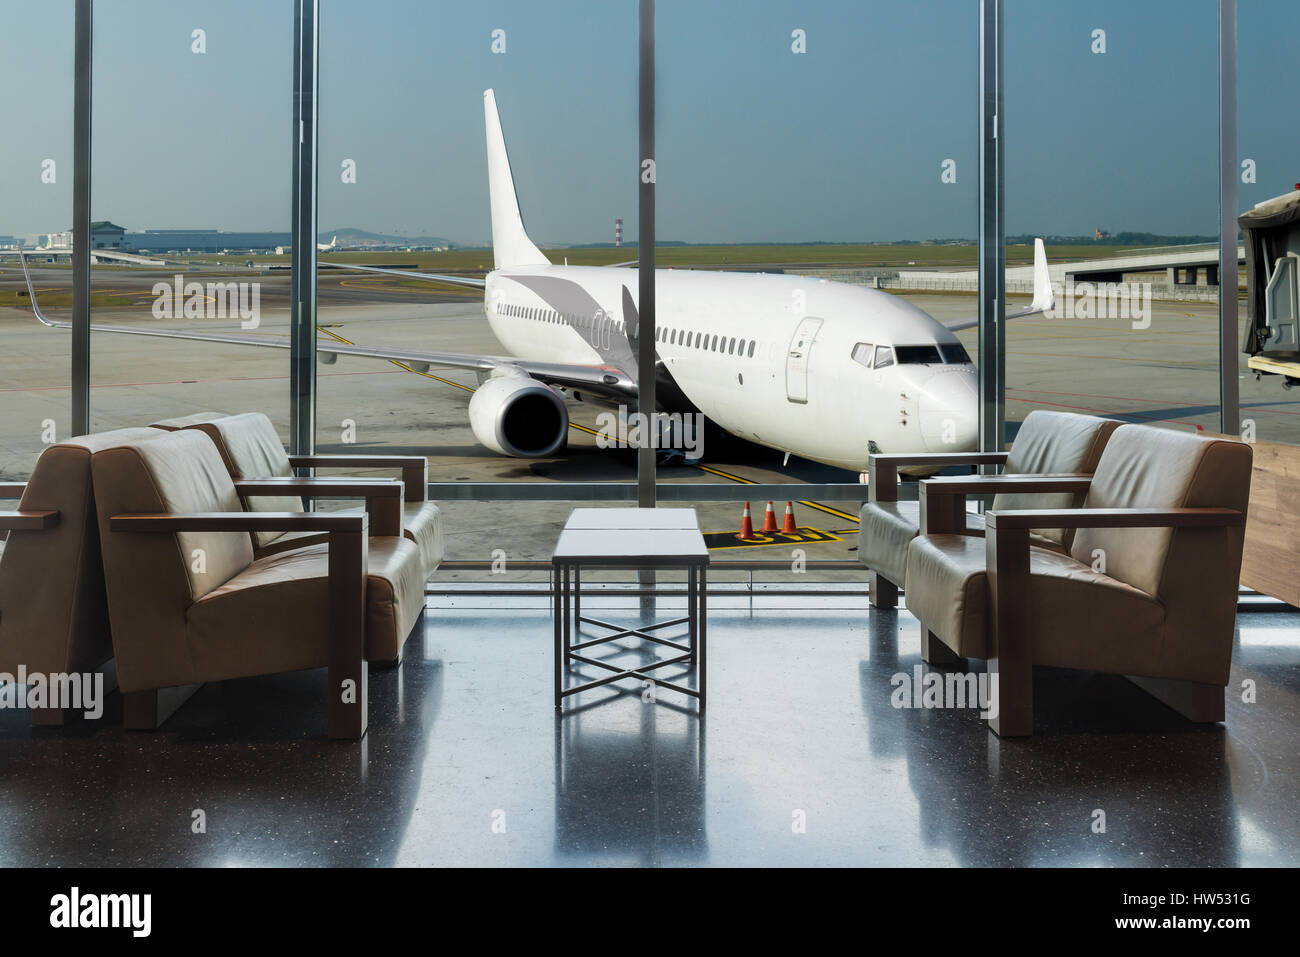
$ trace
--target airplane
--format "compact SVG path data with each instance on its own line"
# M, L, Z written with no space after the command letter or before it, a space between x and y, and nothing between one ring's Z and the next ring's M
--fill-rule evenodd
M329 243L317 243L316 245L318 252L324 252L335 248L337 244L337 235L334 235Z
M977 447L978 401L976 368L954 332L978 325L978 316L943 324L912 303L871 288L806 277L681 269L656 269L656 403L663 413L700 414L734 436L809 460L861 472L874 452L968 451ZM626 266L554 265L529 238L520 211L494 92L488 89L484 101L494 268L482 279L333 263L319 265L483 288L486 322L509 355L472 355L319 342L318 353L327 364L341 355L398 361L422 372L432 366L473 370L481 383L469 401L469 423L478 442L501 455L531 458L552 456L564 448L570 422L565 398L635 408L638 391L638 272ZM288 349L288 339L92 325L92 330ZM1052 310L1054 301L1043 242L1035 241L1033 301L1029 306L1006 312L1008 319ZM47 326L70 327L42 316L32 295L37 318Z

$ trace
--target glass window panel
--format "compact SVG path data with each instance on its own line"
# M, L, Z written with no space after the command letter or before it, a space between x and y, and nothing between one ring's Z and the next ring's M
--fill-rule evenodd
M631 171L637 134L637 5L564 0L555 3L394 0L379 6L324 0L321 5L320 222L323 236L339 235L339 247L324 255L332 262L395 267L474 280L491 276L492 289L426 282L408 276L321 271L319 295L321 325L363 346L573 363L588 369L602 364L627 365L620 285L638 295L634 271L594 294L595 305L568 287L530 285L495 269L524 268L507 244L494 247L486 151L485 90L493 90L519 210L529 238L563 278L565 266L605 266L635 258L635 252L613 247L614 219L623 219L625 235L636 236L637 191ZM601 447L604 406L590 400L590 390L569 390L561 397L571 424L553 437L560 446L540 459L497 452L471 425L471 402L492 406L474 421L491 421L515 399L503 390L483 394L475 368L432 366L425 372L371 359L342 357L320 371L317 443L322 452L383 450L428 456L431 481L636 481L635 459ZM499 516L505 529L535 525L536 504L445 503L448 559L482 559L499 545L512 555L549 553L551 534L487 544L481 531L483 515ZM484 313L494 291L506 301L508 321ZM356 178L343 177L352 160Z
M1021 421L1033 408L1077 411L1176 429L1217 431L1219 427L1217 270L1207 268L1218 259L1218 93L1217 4L1211 0L1180 3L1175 20L1164 5L1104 1L1082 6L1008 0L1006 7L1006 204L1009 308L1028 304L1032 291L1032 238L1045 237L1058 306L1052 313L1010 320L1007 326L1007 435L1012 440ZM1196 103L1194 110L1133 110L1135 90L1146 103ZM1079 134L1062 141L1060 117L1080 118ZM960 335L969 348L973 330Z
M139 0L130 4L96 4L94 24L94 119L92 219L123 226L125 242L143 261L93 267L93 321L100 325L286 339L289 325L289 270L269 267L289 263L292 175L289 146L293 52L292 8L246 0L205 7L199 24L192 7L161 0ZM98 330L92 334L92 430L128 427L201 411L266 413L286 441L289 435L289 356L285 349L125 335ZM205 32L202 45L191 34L200 26Z
M1291 74L1296 36L1300 35L1300 4L1278 2L1238 3L1239 103L1239 152L1238 187L1239 213L1251 210L1255 205L1280 196L1294 194L1300 182L1300 125L1293 121L1286 81ZM1244 436L1263 442L1300 443L1300 392L1287 388L1287 375L1263 374L1250 367L1250 357L1242 351L1238 367L1241 378L1241 421ZM1239 279L1239 314L1242 350L1248 346L1246 279L1244 264ZM1259 358L1287 358L1267 347ZM1292 251L1300 253L1300 241L1289 244Z
M769 2L700 4L684 0L657 2L657 229L672 240L655 253L663 271L657 296L661 314L676 307L673 281L682 269L723 272L737 291L731 310L701 316L709 353L752 355L761 367L740 379L731 368L715 368L710 354L668 369L687 398L739 441L717 449L729 473L754 481L856 482L873 445L883 451L929 451L921 425L926 366L885 364L866 376L842 343L892 341L900 297L919 308L907 313L916 330L903 344L935 348L950 336L934 321L967 316L977 308L974 288L954 296L954 278L975 270L978 260L976 66L979 40L974 6L945 0L876 4L838 0L799 6ZM978 411L973 386L964 402L972 423ZM687 292L680 305L691 315Z
M71 333L43 327L35 319L15 247L71 246L73 167L73 67L74 5L10 3L4 6L4 28L0 29L0 59L11 82L0 100L0 126L5 144L0 157L0 319L0 479L14 481L28 478L41 451L52 442L64 440L72 434L70 389ZM28 257L39 304L49 318L66 321L71 316L71 262L65 247L61 254L50 251ZM0 509L16 508L13 500L0 500ZM37 83L31 90L24 85L28 79Z

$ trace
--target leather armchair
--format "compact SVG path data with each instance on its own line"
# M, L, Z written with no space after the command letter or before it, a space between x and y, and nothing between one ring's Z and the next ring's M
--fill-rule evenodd
M111 660L113 656L91 472L91 457L97 449L123 441L161 434L149 429L126 429L72 438L45 448L28 481L24 483L0 483L0 498L19 499L17 509L0 512L0 530L9 533L6 541L0 543L0 670L13 675L24 665L29 673L86 673L107 669L106 689L111 690ZM33 725L63 725L78 712L47 708L32 710Z
M1041 479L1036 494L1075 494L1087 487L1081 509L993 510L987 513L984 539L954 533L955 498L967 493L973 483L944 479L922 482L925 532L910 543L907 560L908 608L922 623L929 661L971 657L988 659L990 675L998 675L999 707L989 726L1002 735L1032 734L1032 664L1123 674L1193 721L1218 721L1224 718L1224 687L1228 682L1253 451L1246 443L1136 425L1123 425L1114 432L1091 479ZM1067 553L1034 544L1030 530L1051 526L1074 530Z
M155 727L201 682L328 666L330 736L358 738L365 734L367 661L395 659L424 607L422 565L417 545L397 535L402 485L387 479L350 480L354 494L389 503L373 512L244 512L238 490L213 444L202 432L186 429L100 448L91 460L117 670L128 727ZM251 534L284 531L326 537L326 543L255 557ZM316 479L246 482L245 496L283 491L294 496L320 492ZM325 494L340 494L334 485Z
M869 460L869 498L860 511L859 558L870 570L870 602L877 608L895 608L899 589L905 587L908 544L919 534L921 525L919 503L898 500L898 476L900 469L939 469L952 466L1002 466L1004 475L1091 475L1111 434L1120 425L1117 421L1072 413L1034 410L1026 418L1008 452L873 454ZM1077 506L1082 497L1073 493L1034 492L1023 486L989 484L982 491L996 493L993 508L1068 508ZM1067 551L1073 528L1035 530L1035 543L1059 551ZM964 534L979 536L985 534L983 516L964 512Z
M428 480L427 459L421 456L373 455L332 455L288 456L270 419L260 412L229 415L209 411L154 423L154 428L199 430L215 443L232 479L243 480L292 477L294 468L369 469L400 469L405 488L402 515L403 535L418 545L428 580L445 554L441 512L436 504L426 501ZM324 541L322 535L302 532L261 531L254 535L254 544L259 556ZM291 496L255 495L244 498L249 511L301 511L302 503Z

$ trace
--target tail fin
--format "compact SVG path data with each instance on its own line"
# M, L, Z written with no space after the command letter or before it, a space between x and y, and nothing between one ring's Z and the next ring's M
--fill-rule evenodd
M489 89L484 94L484 101L493 246L496 268L525 265L548 265L549 261L527 236L521 216L493 90Z
M1047 312L1053 310L1055 304L1052 284L1043 241L1041 238L1035 238L1034 267L1034 293L1031 307L1037 312Z

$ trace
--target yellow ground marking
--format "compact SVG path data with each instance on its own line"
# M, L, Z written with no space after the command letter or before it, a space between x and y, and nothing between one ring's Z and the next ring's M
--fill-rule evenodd
M717 469L702 465L696 464L696 468L711 474L742 484L756 485L761 483ZM799 501L800 505L812 508L834 516L853 521L859 521L858 517L839 510L810 501Z

